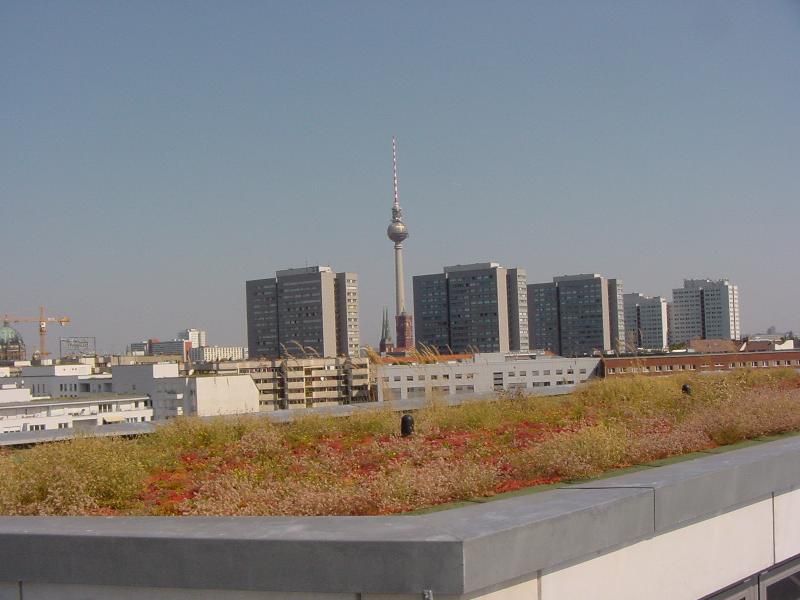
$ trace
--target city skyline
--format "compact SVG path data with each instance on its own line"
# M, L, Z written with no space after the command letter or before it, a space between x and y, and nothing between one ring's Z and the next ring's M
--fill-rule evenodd
M413 275L437 272L441 265L492 261L521 267L531 283L570 273L614 273L631 290L668 299L685 278L728 278L740 287L743 332L800 329L800 283L792 276L800 211L796 165L800 150L800 127L795 108L800 82L790 77L800 45L798 5L786 1L763 6L678 2L666 6L637 4L502 5L490 11L479 4L409 5L405 7L338 5L204 7L192 11L182 3L161 7L11 3L0 9L0 115L0 197L6 207L3 312L34 317L40 304L73 322L50 330L51 349L59 336L95 336L99 351L122 352L129 341L143 336L167 338L182 326L200 327L219 345L246 344L244 281L303 264L334 265L360 274L362 344L377 345L382 307L393 305L392 251L385 239L386 207L390 193L386 143L396 133L403 145L403 203L414 242L404 254L407 289ZM36 326L18 325L29 347L35 346Z

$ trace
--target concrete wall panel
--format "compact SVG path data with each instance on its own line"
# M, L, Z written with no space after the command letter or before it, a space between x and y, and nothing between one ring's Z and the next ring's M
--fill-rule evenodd
M780 562L800 553L800 489L777 495L774 498L775 561Z
M695 599L716 591L771 565L773 560L772 529L772 503L770 499L649 539L597 558L554 572L547 573L542 577L541 600L556 600L564 598L585 598L617 600L646 598L653 600Z
M17 582L12 583L0 582L0 600L19 600L19 586Z
M474 600L539 600L538 589L538 579L533 579L499 590L486 594L475 597Z

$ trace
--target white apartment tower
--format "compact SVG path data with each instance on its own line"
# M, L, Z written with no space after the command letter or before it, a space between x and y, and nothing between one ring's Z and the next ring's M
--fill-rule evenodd
M515 268L508 268L506 277L507 285L509 331L509 346L511 350L525 352L529 351L529 333L527 287L527 278L525 269Z
M337 272L334 283L335 303L335 313L337 344L337 353L353 357L359 357L360 340L359 321L358 275L353 272Z
M694 339L740 339L741 333L739 311L738 286L731 284L727 278L715 281L708 279L686 279L682 288L673 289L673 300L671 308L670 339L671 344L685 343Z
M181 340L190 341L192 348L199 348L208 346L207 339L207 332L204 330L190 328L178 332L176 339Z

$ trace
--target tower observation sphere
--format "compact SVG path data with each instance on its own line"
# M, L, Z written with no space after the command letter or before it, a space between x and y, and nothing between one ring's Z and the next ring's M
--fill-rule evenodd
M400 215L398 219L392 222L387 229L387 234L390 240L396 243L402 243L409 235L406 225L400 220L403 217Z

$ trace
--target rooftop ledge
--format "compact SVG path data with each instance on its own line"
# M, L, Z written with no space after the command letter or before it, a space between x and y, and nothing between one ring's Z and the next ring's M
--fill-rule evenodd
M206 589L228 589L285 592L419 594L424 589L440 594L465 594L535 575L538 571L568 565L740 507L800 487L800 436L787 438L592 482L426 514L385 517L144 517L0 517L0 581Z

